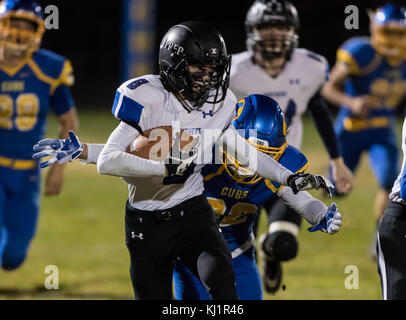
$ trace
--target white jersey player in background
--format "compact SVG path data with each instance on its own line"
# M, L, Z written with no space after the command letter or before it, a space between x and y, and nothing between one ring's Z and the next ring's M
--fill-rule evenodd
M327 108L319 92L328 77L329 66L327 60L322 56L302 48L297 48L298 42L299 19L296 9L290 2L281 0L256 0L248 11L245 23L247 34L247 51L232 56L230 88L236 96L238 100L250 94L261 94L269 96L277 100L284 113L288 128L287 142L298 149L301 149L303 129L302 118L308 108L312 114L315 124L330 157L330 168L338 193L348 193L352 187L353 177L351 172L345 165L339 153L331 119ZM280 199L275 199L265 205L268 214L269 228L266 237L262 236L260 240L262 251L261 257L264 258L262 275L265 289L270 293L276 293L281 283L282 271L280 262L292 259L296 256L298 248L296 237L299 231L301 221L301 217Z
M238 298L229 248L221 235L212 209L204 195L203 178L200 171L205 163L196 163L196 158L212 160L212 149L215 142L227 148L242 164L265 178L290 186L295 193L301 190L324 187L329 183L321 177L308 174L294 174L244 140L230 123L235 116L236 98L228 88L230 59L222 36L210 25L198 22L186 22L172 27L162 39L159 54L160 75L146 75L127 81L118 88L112 110L113 115L121 121L104 146L80 143L74 133L70 132L71 139L61 140L44 140L34 147L36 158L52 155L52 159L40 165L44 167L56 161L62 163L78 157L90 163L97 163L98 173L122 177L128 183L129 191L125 220L126 241L131 260L130 272L136 298L145 299L163 299L168 300L172 298L172 275L173 263L178 257L202 281L213 299L233 300ZM197 133L200 143L195 152L184 157L173 152L179 145L172 145L172 152L165 161L144 159L126 152L128 146L146 130L160 126L173 126L174 122L178 124L178 128ZM201 140L207 130L215 134L210 141ZM141 196L144 188L150 190ZM152 186L152 176L157 180Z

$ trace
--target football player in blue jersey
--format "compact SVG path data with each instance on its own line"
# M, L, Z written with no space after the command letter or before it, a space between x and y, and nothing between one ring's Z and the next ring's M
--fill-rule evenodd
M202 171L204 177L205 195L216 213L222 233L232 253L232 263L236 278L236 284L239 297L243 300L258 300L263 299L261 279L255 259L254 235L252 229L260 208L267 200L277 195L313 225L311 231L322 230L331 234L336 233L341 225L341 216L334 203L329 207L306 192L294 194L291 188L279 184L263 178L241 166L235 158L224 150L213 153L213 157L219 156L221 160L205 166ZM258 94L249 96L239 101L237 115L232 122L242 137L259 150L269 155L294 173L303 172L308 165L306 157L297 149L287 144L286 137L286 125L283 114L277 102L270 97ZM174 273L175 295L177 299L194 300L207 300L209 296L201 281L178 260L175 265Z
M340 106L340 110L335 125L335 129L340 151L347 166L354 172L357 168L360 157L364 151L369 152L371 168L379 184L379 190L375 198L374 211L375 218L379 220L389 200L389 193L397 176L398 168L398 153L394 130L394 118L396 108L401 105L406 92L406 8L392 4L386 4L371 14L371 37L358 37L347 40L338 50L336 63L331 73L330 78L323 88L322 93L329 101ZM375 258L375 241L373 241L370 254Z
M25 0L5 0L0 3L0 143L0 264L3 269L10 270L18 268L25 260L30 243L35 233L38 218L40 189L40 175L38 163L32 159L32 146L44 135L47 115L51 109L56 114L61 126L59 135L61 138L67 136L69 130L77 127L77 118L72 97L69 88L74 81L70 62L63 57L44 49L39 49L45 28L42 8L35 1ZM55 163L50 169L46 178L45 195L56 195L60 193L63 181L63 166Z

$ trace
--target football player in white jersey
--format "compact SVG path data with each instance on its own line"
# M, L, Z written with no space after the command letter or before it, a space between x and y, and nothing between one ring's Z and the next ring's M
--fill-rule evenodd
M302 48L297 48L298 42L299 19L296 9L290 2L281 0L256 0L248 11L245 22L247 35L247 51L232 56L230 88L236 96L238 100L250 94L261 94L269 96L278 101L284 113L288 128L287 142L300 150L302 139L302 117L308 108L311 111L316 127L329 154L333 179L339 192L346 193L352 188L353 176L351 172L345 165L339 153L331 119L327 108L319 92L321 88L327 79L329 67L326 59L322 56ZM265 289L270 293L276 292L280 286L282 271L280 262L292 259L296 256L298 247L296 239L300 227L301 217L280 199L276 198L265 205L269 218L269 231L265 238L261 237L262 256L265 260L263 264L264 268L262 273Z
M68 140L42 140L33 149L38 152L33 157L54 156L40 165L44 167L56 161L62 163L78 157L84 159L89 163L96 162L99 173L122 177L129 184L129 197L127 202L125 219L126 241L131 260L130 272L136 297L140 299L172 299L172 273L174 260L179 257L190 270L201 279L213 299L238 299L229 248L220 233L212 208L203 194L204 189L201 171L205 161L197 163L196 159L207 159L211 162L213 145L217 143L233 153L244 166L266 178L291 187L295 192L315 188L328 188L329 182L322 177L309 174L295 174L252 146L242 138L230 123L236 113L236 98L228 88L230 59L222 36L210 25L199 22L186 22L172 27L165 35L160 45L159 58L160 74L143 76L127 81L118 88L112 110L113 115L121 121L104 146L80 143L72 131ZM174 145L168 159L161 161L145 159L126 152L127 147L146 130L160 126L173 126L174 122L181 129L196 133L200 143L191 154L182 157L172 152L180 147ZM206 132L211 133L211 141L203 139Z

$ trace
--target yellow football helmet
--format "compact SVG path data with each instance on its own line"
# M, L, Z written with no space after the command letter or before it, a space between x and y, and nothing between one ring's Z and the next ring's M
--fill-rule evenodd
M385 4L385 5L377 9L375 13L370 13L371 25L371 34L372 44L379 53L389 58L400 59L406 59L406 8L393 4Z
M45 29L43 13L41 6L34 1L28 0L5 0L0 3L0 47L7 48L18 51L36 51L40 46ZM22 20L30 24L22 24L17 22Z

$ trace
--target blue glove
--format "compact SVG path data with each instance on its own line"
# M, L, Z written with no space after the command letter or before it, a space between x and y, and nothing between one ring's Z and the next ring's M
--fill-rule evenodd
M56 162L60 164L72 161L78 157L82 153L84 148L84 144L80 142L78 138L73 131L69 131L69 138L65 139L44 139L39 141L32 149L37 152L32 155L33 159L39 159L43 157L51 156L52 158L44 162L40 163L40 168L44 168L49 166Z
M311 227L307 229L308 231L313 232L320 230L324 232L326 232L330 234L334 234L338 232L341 226L342 222L342 218L339 212L338 211L336 204L333 202L329 208L326 211L323 218L318 224Z

